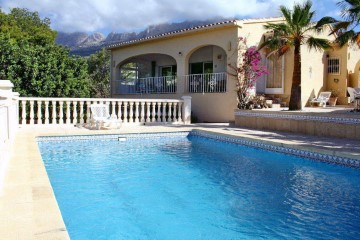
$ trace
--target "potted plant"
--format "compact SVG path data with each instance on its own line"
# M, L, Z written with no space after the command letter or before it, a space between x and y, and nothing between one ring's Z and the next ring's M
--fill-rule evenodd
M331 90L331 95L329 99L329 106L335 106L338 98L339 96L339 92L341 91L337 90Z

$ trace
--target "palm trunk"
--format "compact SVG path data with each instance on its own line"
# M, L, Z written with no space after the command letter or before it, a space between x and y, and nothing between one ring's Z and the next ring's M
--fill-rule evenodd
M301 61L300 46L300 42L296 42L298 43L295 43L294 58L294 66L292 82L291 95L289 105L289 110L300 110L302 109L301 98Z

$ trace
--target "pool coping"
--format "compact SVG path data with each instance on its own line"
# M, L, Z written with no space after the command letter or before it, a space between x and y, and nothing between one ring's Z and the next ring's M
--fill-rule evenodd
M262 149L285 154L306 158L313 160L355 168L360 168L360 160L344 154L343 152L340 154L335 151L324 150L319 151L315 148L310 150L309 148L304 149L303 147L289 146L288 144L280 143L257 139L251 139L247 137L234 136L229 134L223 134L206 130L194 129L190 131L162 132L154 133L139 133L117 134L84 135L78 136L74 135L66 136L40 136L36 138L37 142L70 141L77 140L75 141L84 140L118 140L118 141L130 139L165 137L192 136L194 135L221 141L224 142L237 144L259 149Z
M40 154L37 137L45 137L58 136L62 137L71 135L79 137L89 135L103 136L114 135L144 134L144 131L135 129L128 131L118 131L114 133L107 131L86 132L56 131L51 133L31 132L21 132L17 134L16 138L11 150L12 153L4 184L4 197L0 195L0 207L1 211L0 222L0 239L70 239L67 231L48 176ZM176 132L188 132L192 131L200 135L211 135L212 138L236 143L243 142L249 142L258 146L265 145L275 148L270 150L275 151L282 148L299 150L299 152L304 151L310 151L317 154L325 154L335 157L349 158L360 162L360 156L355 154L333 150L320 149L316 147L302 146L293 145L289 143L276 142L268 139L260 139L255 137L241 136L235 133L217 129L208 129L204 127L198 127L190 126L185 128L174 128L160 127L156 129L147 129L147 134L151 133Z

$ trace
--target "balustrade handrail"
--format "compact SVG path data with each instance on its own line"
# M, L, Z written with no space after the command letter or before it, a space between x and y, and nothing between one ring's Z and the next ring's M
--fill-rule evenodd
M96 102L94 101L101 102L114 102L118 101L135 102L173 102L171 103L178 102L183 102L183 100L179 99L145 99L117 98L69 98L49 97L18 97L19 100L34 101L64 101L62 102L71 101L89 101Z
M210 75L219 76L226 76L227 73L225 72L220 72L218 73L208 73L196 74L192 74L184 75L184 77L199 76L212 76Z
M108 104L111 116L118 119L124 123L141 123L157 122L168 123L172 122L179 123L189 123L191 107L191 98L187 97L183 97L183 99L136 99L104 98L64 98L42 97L18 97L21 120L20 125L34 125L77 124L91 124L91 116L90 105L94 103L103 103Z

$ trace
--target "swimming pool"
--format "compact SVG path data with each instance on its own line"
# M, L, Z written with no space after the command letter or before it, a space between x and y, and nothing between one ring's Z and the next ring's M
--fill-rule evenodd
M96 140L100 137L79 141L80 137L65 141L44 138L38 144L65 223L71 239L340 239L360 239L360 170L309 160L298 157L223 142L187 133L159 135L130 135L119 138Z

